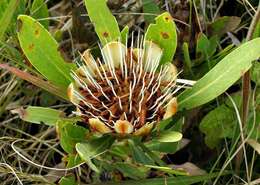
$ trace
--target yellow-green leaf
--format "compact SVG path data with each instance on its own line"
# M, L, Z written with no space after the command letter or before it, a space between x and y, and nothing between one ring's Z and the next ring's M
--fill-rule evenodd
M18 38L20 42L21 47L24 53L34 67L47 79L55 85L64 88L65 92L72 79L70 75L71 70L75 67L73 64L66 63L61 56L58 50L58 44L48 31L37 21L31 17L24 15L20 15L18 18L19 23Z
M129 27L127 26L125 26L121 32L121 42L124 44L128 43L127 42L129 31Z
M12 109L12 113L18 113L21 119L28 122L39 124L43 123L49 125L55 125L58 120L63 119L64 119L64 113L61 111L49 108L33 106L30 106L25 109L21 108L20 108L13 110Z
M173 61L172 60L177 46L177 38L176 27L172 17L171 16L168 12L166 12L156 17L156 23L154 24L150 24L145 35L145 40L153 41L155 43L160 46L161 49L163 49L163 55L160 62L162 64Z
M161 132L158 138L154 138L156 139L160 142L168 142L166 143L176 142L180 141L182 138L182 134L180 132L172 131L163 131L165 132Z
M198 81L196 83L191 89L188 89L178 96L178 103L180 110L186 109L190 109L199 106L208 102L215 98L224 92L233 84L247 71L248 71L252 64L252 61L257 60L260 56L260 38L258 38L243 44L239 47L233 51L224 58L211 70Z
M95 30L102 44L103 45L107 44L106 43L120 39L120 32L117 21L110 11L106 4L106 0L85 0L85 4L87 9L88 14L92 23L94 24Z

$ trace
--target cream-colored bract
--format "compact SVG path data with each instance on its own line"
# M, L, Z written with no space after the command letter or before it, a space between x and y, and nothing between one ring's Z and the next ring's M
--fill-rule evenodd
M98 119L94 118L90 118L88 122L89 122L90 127L95 131L102 133L109 133L113 131L101 121Z
M143 136L148 135L154 126L154 123L151 123L147 122L146 124L134 132L134 135L139 136Z
M173 116L177 111L177 98L175 97L173 98L169 101L169 102L166 107L166 111L163 118L166 119L167 119Z
M177 111L177 102L176 93L187 84L177 80L178 73L176 67L171 63L160 65L160 60L164 51L158 45L150 41L140 42L135 48L132 41L130 49L120 42L110 42L101 48L102 60L98 59L94 59L89 50L85 51L82 56L84 62L72 75L75 81L68 86L68 95L72 103L78 107L78 110L82 110L84 106L93 111L77 111L77 115L89 117L88 123L92 130L102 133L110 133L142 135L148 135L158 120L155 119L162 106L165 112L161 119L166 119L174 115ZM119 108L123 110L126 96L121 98L113 85L121 86L118 74L120 72L120 78L129 84L129 89L127 94L128 102L128 109L117 120L112 121L101 116L101 110L95 106L95 104L86 100L85 95L80 92L80 89L84 89L92 99L97 101L102 105L102 109L107 110L112 118L116 117L114 113L92 92L91 88L95 88L106 100L117 99ZM146 102L152 101L152 96L154 103L146 110L153 113L147 117L145 122L140 126L142 107ZM127 114L132 112L135 106L138 110L138 114L141 116L134 119L128 119ZM112 90L112 97L106 94L105 90L99 83L100 81L106 83L108 88ZM138 97L133 97L133 91L138 88L140 92ZM150 89L149 94L145 96L145 92ZM156 98L158 90L162 93ZM111 83L111 78L115 80L114 85ZM139 100L137 104L133 100L137 98ZM111 76L108 78L108 71Z
M114 128L117 133L122 134L130 134L132 133L134 128L133 127L133 126L129 121L125 120L117 120L114 125Z

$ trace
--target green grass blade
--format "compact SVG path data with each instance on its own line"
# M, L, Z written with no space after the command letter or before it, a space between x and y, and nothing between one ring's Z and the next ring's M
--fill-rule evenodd
M199 106L208 102L212 100L224 92L233 84L247 71L248 71L252 64L252 61L257 60L260 56L260 38L257 38L242 45L233 51L224 58L210 71L203 77L190 89L185 90L183 93L178 96L179 108L180 110L185 109L190 109Z
M220 174L218 173L212 173L210 174L198 176L183 176L173 177L157 178L147 179L135 181L133 180L125 181L118 183L112 182L114 183L101 183L104 185L144 185L184 185L189 185L204 181L208 181L213 178L217 177ZM229 173L222 173L222 175L226 175ZM98 185L100 184L95 184Z
M1 42L3 38L6 30L7 30L8 27L10 22L11 22L12 18L17 6L18 6L19 2L19 0L10 0L9 3L5 9L4 13L2 15L1 13L0 23L1 27L0 25L0 40ZM5 3L5 1L0 2L3 3Z
M59 180L59 185L79 185L76 181L74 177L75 176L69 176L67 177L62 177L60 181Z
M32 17L36 19L41 19L50 17L49 16L49 14L47 5L44 0L34 0L32 6L30 10L31 14ZM47 29L48 29L49 25L49 20L47 19L43 20L38 21Z
M58 44L48 31L37 21L31 17L24 15L20 15L18 18L19 24L19 28L18 37L19 41L24 53L34 67L47 79L55 85L62 87L65 91L72 80L70 74L71 70L75 67L73 64L66 63L61 56L58 50Z

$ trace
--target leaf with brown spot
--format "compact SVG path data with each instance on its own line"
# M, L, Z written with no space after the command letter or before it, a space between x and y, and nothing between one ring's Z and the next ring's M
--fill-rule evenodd
M40 33L39 29L36 29L34 35L35 33L36 38L37 37L41 34Z
M160 62L162 64L164 64L172 61L177 45L177 36L176 27L172 17L171 16L168 12L166 12L156 17L156 23L149 26L145 35L145 40L152 41L158 45L163 51L163 55Z
M34 48L34 44L33 43L29 45L28 48L31 52Z
M61 88L65 91L72 80L70 73L72 69L76 69L74 64L66 63L63 59L58 51L58 44L48 31L37 21L31 17L24 15L19 15L18 20L19 26L18 37L21 47L25 55L33 66L47 79L53 84Z
M106 1L104 0L85 0L85 5L87 9L91 22L94 24L95 30L102 44L103 45L104 45L109 42L118 40L121 37L119 27L117 22L115 18L112 14L107 6Z

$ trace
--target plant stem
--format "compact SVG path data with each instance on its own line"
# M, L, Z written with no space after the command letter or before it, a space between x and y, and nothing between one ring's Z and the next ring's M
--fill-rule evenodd
M243 96L242 102L242 106L241 117L243 128L245 127L247 120L249 108L250 90L251 90L250 83L250 72L248 71L243 75L242 80L242 98ZM251 23L247 34L246 41L248 41L252 39L253 38L253 34L257 25L258 21L260 21L260 2L259 2L257 10ZM242 162L243 152L244 151L240 150L237 155L236 158L235 169L236 173L239 172L240 166Z

